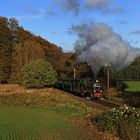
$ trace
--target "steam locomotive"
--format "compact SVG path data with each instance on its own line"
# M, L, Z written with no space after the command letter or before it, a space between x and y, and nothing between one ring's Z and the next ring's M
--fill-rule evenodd
M77 79L70 78L72 79L58 79L58 81L56 83L56 87L59 89L73 93L79 96L82 96L87 98L88 99L92 99L90 100L97 99L101 99L103 98L102 89L100 82L96 79L89 78L83 79L85 78L81 79L81 78L79 79L75 78Z

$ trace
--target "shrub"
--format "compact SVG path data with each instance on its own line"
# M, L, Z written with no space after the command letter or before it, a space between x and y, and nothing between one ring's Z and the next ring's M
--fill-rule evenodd
M50 63L44 60L38 60L31 62L31 63L24 66L22 70L22 83L25 87L29 87L30 88L35 87L39 88L41 87L53 85L56 81L56 71L55 71Z
M118 133L122 138L130 140L132 139L135 140L140 139L140 114L139 112L134 109L136 108L130 108L125 105L123 107L117 108L112 109L111 111L105 112L94 118L95 123L99 125L98 126L104 130L114 131Z

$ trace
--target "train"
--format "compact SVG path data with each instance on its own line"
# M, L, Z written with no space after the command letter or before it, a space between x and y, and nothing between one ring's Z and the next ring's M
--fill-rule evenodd
M67 79L58 79L55 86L57 87L55 88L73 93L79 96L85 97L87 99L92 99L90 100L97 99L103 99L103 90L100 82L98 81L100 80L89 78L71 78Z

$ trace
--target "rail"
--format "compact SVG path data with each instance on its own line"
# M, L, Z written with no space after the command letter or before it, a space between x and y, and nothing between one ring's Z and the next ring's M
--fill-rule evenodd
M117 108L121 106L121 105L114 103L111 102L106 100L96 100L95 102L109 107L112 108Z

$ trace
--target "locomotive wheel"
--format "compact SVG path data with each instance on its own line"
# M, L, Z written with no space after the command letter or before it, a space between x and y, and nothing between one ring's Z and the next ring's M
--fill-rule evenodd
M91 93L89 92L88 91L86 98L87 99L93 100L93 97Z
M103 100L103 97L101 97L100 100Z

